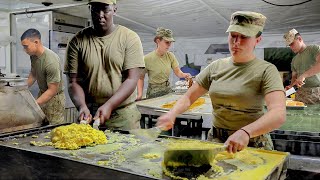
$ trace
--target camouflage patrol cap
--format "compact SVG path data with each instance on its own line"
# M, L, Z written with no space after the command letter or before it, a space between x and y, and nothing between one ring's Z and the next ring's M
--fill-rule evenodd
M156 35L157 37L161 37L165 40L168 41L173 42L175 41L173 37L173 33L172 30L163 28L164 27L159 27L158 29L157 27Z
M116 0L89 0L89 5L91 3L95 3L95 2L99 3L112 4L116 4Z
M237 32L250 37L256 36L259 32L262 32L265 24L266 18L265 16L259 13L247 11L237 11L231 15L231 19L230 24L226 32Z
M296 29L291 29L291 30L286 33L285 33L283 37L287 46L288 46L294 41L295 37L295 35L299 33Z

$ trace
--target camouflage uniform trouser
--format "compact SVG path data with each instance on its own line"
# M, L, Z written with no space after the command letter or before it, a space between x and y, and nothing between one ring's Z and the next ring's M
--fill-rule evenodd
M140 124L141 114L138 109L135 103L130 103L130 104L120 107L112 111L110 119L106 120L105 124L107 129L114 130L125 130L138 129L140 128ZM89 104L88 103L88 107L93 116L95 115L97 110L100 106L93 106Z
M153 98L163 96L172 92L174 91L170 88L170 84L167 80L166 82L159 84L150 84L149 82L146 95L146 98Z
M64 115L65 107L65 102L66 100L64 92L62 92L56 95L45 104L46 105L41 106L41 108L46 116L46 118L50 125L55 125L65 123Z
M306 104L313 104L320 103L320 87L308 88L300 87L296 93L296 95L295 100L298 101L304 102Z
M250 139L249 142L248 146L251 147L263 149L268 150L274 150L274 148L272 140L270 134L264 134ZM218 128L213 127L213 128L210 129L208 133L208 139L206 140L219 143L224 143L230 135L234 133L235 131Z

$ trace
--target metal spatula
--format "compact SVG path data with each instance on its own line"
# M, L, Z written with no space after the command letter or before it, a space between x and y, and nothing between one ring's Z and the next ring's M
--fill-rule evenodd
M94 129L99 130L100 122L100 118L99 118L95 120L94 119L93 127Z
M187 166L200 166L206 164L210 164L214 159L217 154L221 152L226 151L227 146L225 144L224 146L211 148L200 148L202 147L192 149L188 148L184 149L169 149L165 151L164 156L164 164L168 166L168 162L172 162L185 164Z
M162 131L160 128L161 127L152 127L154 128L146 129L137 129L129 130L130 135L131 134L134 134L136 137L142 141L146 142L150 142L155 141Z
M92 126L94 129L99 130L100 122L100 118L99 118L95 120L94 121L94 122ZM88 124L88 121L84 120L82 120L81 119L80 124Z

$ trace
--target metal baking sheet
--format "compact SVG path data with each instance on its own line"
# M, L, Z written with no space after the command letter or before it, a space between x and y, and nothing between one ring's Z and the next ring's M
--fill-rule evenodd
M303 110L308 106L286 106L286 109L295 110Z
M162 108L162 105L178 100L182 95L174 94L169 94L167 95L155 98L143 100L137 102L137 106L148 108L156 109L157 110L161 110L164 112L168 111L170 109L164 108ZM205 98L205 103L202 105L194 108L183 113L183 114L188 115L202 115L206 114L211 115L212 113L212 108L211 99L208 97L210 96L202 96L202 98Z

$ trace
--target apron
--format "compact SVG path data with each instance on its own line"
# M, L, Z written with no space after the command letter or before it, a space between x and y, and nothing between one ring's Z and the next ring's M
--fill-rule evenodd
M173 91L170 86L170 84L167 80L166 82L159 84L150 84L149 82L146 95L146 98L153 98L163 96L172 92L173 92Z

